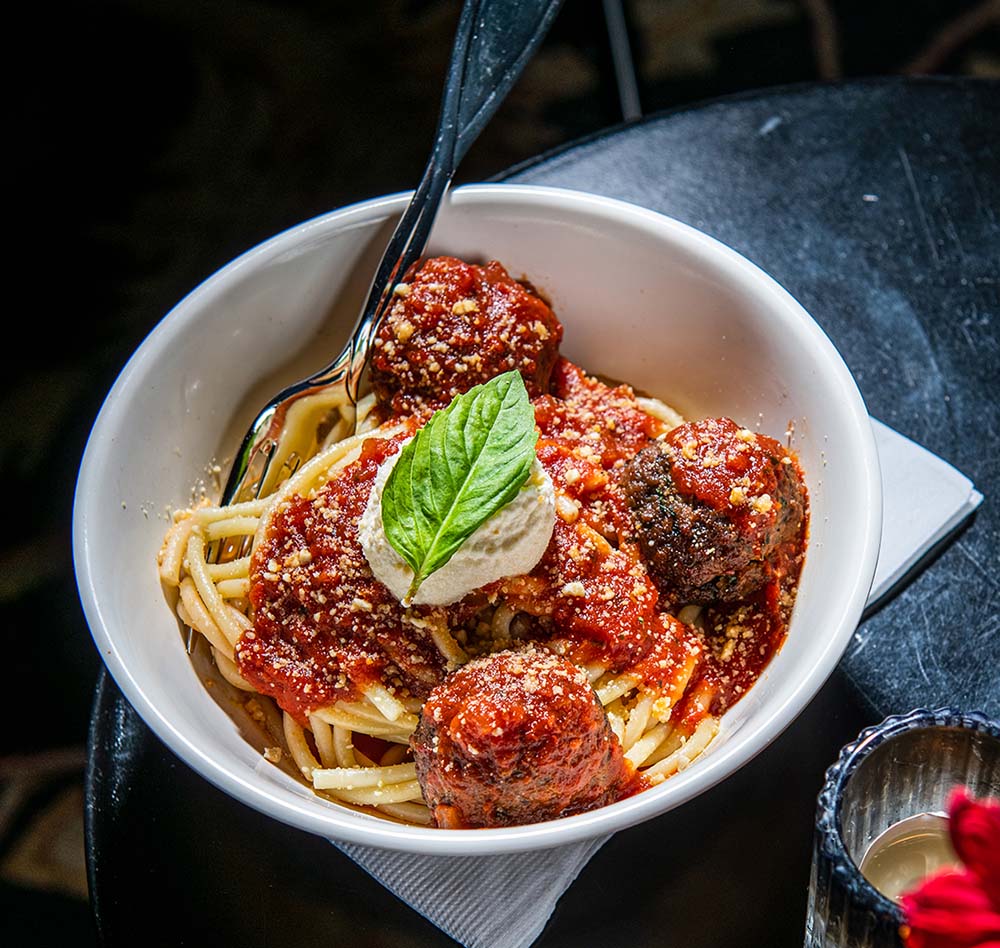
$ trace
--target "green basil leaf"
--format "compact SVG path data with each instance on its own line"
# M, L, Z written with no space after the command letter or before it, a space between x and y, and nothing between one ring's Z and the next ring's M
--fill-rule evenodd
M511 370L454 398L447 407L437 412L403 449L384 487L380 508L387 540L415 573L404 603L410 601L425 579L446 564L476 529L515 497L531 472L537 438L534 414L521 374Z

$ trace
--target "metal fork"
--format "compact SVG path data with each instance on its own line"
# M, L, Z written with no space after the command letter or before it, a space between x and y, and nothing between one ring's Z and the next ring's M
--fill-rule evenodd
M443 94L434 145L422 177L389 242L378 267L365 305L343 351L327 367L279 392L258 414L244 437L223 490L221 504L230 504L270 494L285 473L292 473L308 449L283 436L288 409L298 401L311 398L319 411L329 405L331 392L342 390L348 402L355 407L373 341L391 302L395 277L402 277L423 251L438 209L459 162L494 113L541 42L560 7L562 0L466 0L458 23ZM219 558L230 558L236 551L218 551Z

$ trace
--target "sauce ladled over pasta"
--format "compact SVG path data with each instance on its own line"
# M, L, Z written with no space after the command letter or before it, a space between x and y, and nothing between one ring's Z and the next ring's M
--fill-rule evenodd
M374 807L391 819L453 827L525 824L591 809L657 784L688 765L712 741L721 715L751 687L785 639L807 539L808 502L797 460L777 442L724 418L687 423L664 403L594 377L557 353L563 328L544 300L494 262L481 267L439 257L406 274L380 335L373 366L374 394L360 407L362 433L350 438L342 421L332 423L335 436L270 496L233 510L205 507L180 514L161 555L161 578L178 589L180 618L209 638L220 671L236 688L272 698L283 714L283 732L272 759L288 751L298 771L320 792L349 805ZM380 472L440 407L500 372L514 369L523 375L537 431L536 458L555 491L554 525L541 557L528 572L509 576L498 562L495 579L446 606L405 606L372 572L357 530ZM252 550L230 564L212 562L212 543L252 535Z

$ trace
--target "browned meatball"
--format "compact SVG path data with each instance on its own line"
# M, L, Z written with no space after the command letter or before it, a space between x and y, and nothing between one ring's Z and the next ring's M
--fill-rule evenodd
M371 371L372 383L379 405L403 414L446 405L453 397L514 368L521 373L531 398L547 392L562 336L562 326L547 304L526 286L513 279L501 264L472 265L450 257L437 257L418 263L395 289L396 300L376 338Z
M780 546L796 538L804 526L807 502L805 489L796 460L774 439L742 429L730 419L720 418L684 424L670 432L664 440L644 448L626 465L622 481L642 554L661 593L677 602L700 603L741 600L758 589L768 579L771 557Z
M411 740L420 785L440 827L486 827L528 824L594 808L619 799L633 774L586 675L573 664L548 652L532 649L494 653L466 664L434 689L422 708L419 725Z

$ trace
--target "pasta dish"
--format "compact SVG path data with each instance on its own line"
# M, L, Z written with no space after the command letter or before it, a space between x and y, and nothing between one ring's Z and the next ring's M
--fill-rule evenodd
M160 553L158 569L182 623L206 638L221 676L257 706L272 701L282 723L264 757L293 767L320 795L406 823L452 828L520 825L582 812L643 791L687 767L711 743L724 713L752 686L785 639L804 555L808 528L808 498L797 460L783 445L728 418L685 420L665 403L595 376L559 355L563 327L541 295L495 262L480 266L443 256L419 262L395 287L393 307L379 331L370 368L371 392L357 406L325 403L289 422L304 449L286 452L265 496L229 506L198 505L177 513Z

